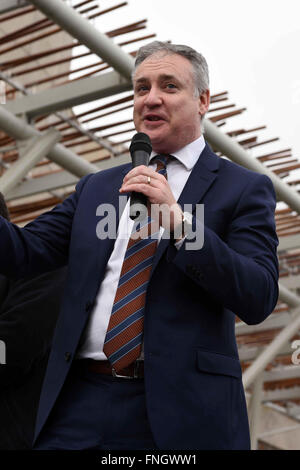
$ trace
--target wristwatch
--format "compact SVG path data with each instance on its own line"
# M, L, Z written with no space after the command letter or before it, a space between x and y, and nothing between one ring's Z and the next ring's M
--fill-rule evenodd
M187 212L183 212L182 215L182 220L180 226L175 227L173 231L170 233L172 242L173 241L178 241L182 239L188 235L192 230L192 223L193 217L191 213Z

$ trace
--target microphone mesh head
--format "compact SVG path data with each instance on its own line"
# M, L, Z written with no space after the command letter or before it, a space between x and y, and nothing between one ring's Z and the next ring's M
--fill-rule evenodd
M136 151L138 150L142 150L149 154L150 156L152 149L151 140L147 134L141 132L135 134L132 139L131 144L129 149L131 154Z

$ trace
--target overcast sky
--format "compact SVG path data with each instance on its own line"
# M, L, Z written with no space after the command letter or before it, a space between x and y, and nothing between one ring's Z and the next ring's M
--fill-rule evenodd
M237 117L230 120L230 127L239 129L241 125L249 128L267 124L268 130L261 133L261 139L280 137L280 142L265 146L261 153L292 147L294 156L300 159L299 124L300 104L300 62L299 57L300 35L300 0L252 0L247 2L239 0L209 0L205 2L197 0L128 0L128 6L99 18L97 25L103 32L109 30L110 23L116 27L148 17L147 33L155 32L159 40L170 40L175 43L182 43L194 47L205 56L209 65L212 94L228 90L230 102L248 109L244 117ZM102 0L99 5L103 8L113 5L111 0Z

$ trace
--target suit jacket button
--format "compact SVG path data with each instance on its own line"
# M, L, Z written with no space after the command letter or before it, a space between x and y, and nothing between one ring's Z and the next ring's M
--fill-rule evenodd
M63 357L65 357L65 361L68 362L71 360L72 354L69 352L65 352L65 356Z

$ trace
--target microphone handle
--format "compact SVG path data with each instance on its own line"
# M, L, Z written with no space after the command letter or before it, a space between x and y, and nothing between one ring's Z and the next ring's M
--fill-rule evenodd
M135 150L132 155L132 160L133 168L142 165L148 166L149 164L149 154L144 150Z
M133 220L143 220L147 212L147 196L142 193L132 191L131 195L130 206L130 218ZM137 150L133 152L132 159L133 167L136 167L142 165L148 166L149 162L149 154L143 150ZM135 204L143 205L144 209L141 211L134 211L132 206L137 205Z

